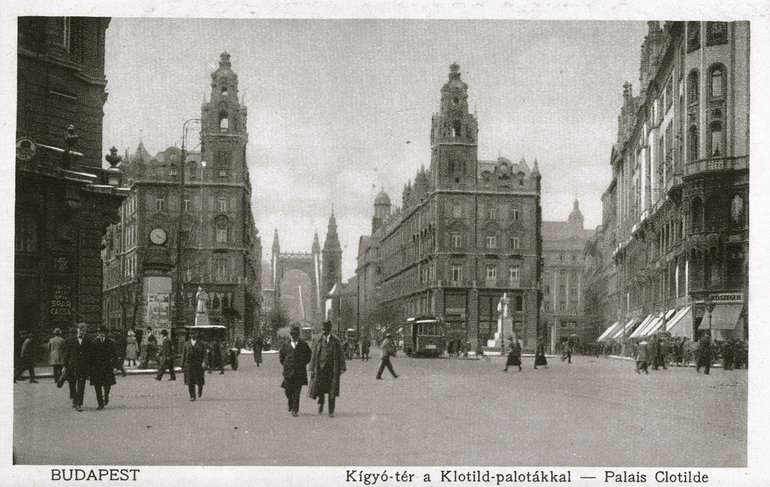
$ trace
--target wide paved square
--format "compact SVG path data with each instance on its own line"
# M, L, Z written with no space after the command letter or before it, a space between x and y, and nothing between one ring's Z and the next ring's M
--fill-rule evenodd
M570 365L551 358L548 369L532 370L532 358L524 358L524 371L503 371L503 359L480 360L395 358L394 367L401 377L374 380L379 361L351 360L344 375L335 418L318 415L316 407L304 391L298 419L291 416L281 387L281 369L276 354L266 354L263 365L257 368L249 355L243 354L239 370L207 375L203 398L191 403L180 375L176 382L156 382L151 375L119 377L106 410L97 411L93 387L87 386L84 411L79 413L70 407L67 387L58 390L49 378L37 384L19 383L14 386L14 450L18 464L223 465L316 465L341 466L390 465L490 465L739 467L747 464L747 372L712 369L711 375L696 374L694 368L674 368L637 376L630 361L577 356Z

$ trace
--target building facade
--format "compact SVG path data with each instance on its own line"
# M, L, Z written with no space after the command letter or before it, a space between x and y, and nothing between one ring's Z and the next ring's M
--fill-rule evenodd
M572 336L576 335L584 339L586 334L585 278L584 274L586 263L584 252L586 244L594 232L583 228L583 216L579 208L579 202L575 200L573 209L566 221L543 221L542 226L543 249L542 306L545 329L548 333L547 341L554 350L556 345Z
M77 322L85 322L93 329L102 322L102 279L100 253L103 236L109 224L118 220L118 210L127 193L121 185L120 157L115 150L108 158L111 168L102 170L102 129L103 105L107 98L104 65L105 32L109 24L108 18L20 17L18 23L18 75L15 183L15 201L14 324L16 331L26 330L46 336L55 328L68 329Z
M363 333L372 332L372 328L398 330L408 317L428 313L444 318L453 334L460 334L473 343L492 339L497 330L498 304L504 293L510 296L513 330L533 348L539 331L539 283L542 240L540 234L540 174L536 163L531 171L525 161L515 164L502 157L495 161L480 161L477 154L477 119L468 109L468 85L462 81L458 64L450 66L449 80L441 89L440 109L432 118L430 167L419 171L413 182L407 183L402 194L402 207L393 209L388 194L380 193L375 201L371 235L361 237L357 264L359 317Z
M637 323L647 321L645 317L666 312L666 328L675 335L697 337L700 329L711 328L714 338L745 337L748 330L749 91L749 22L665 22L649 22L649 31L641 48L640 93L634 96L630 83L625 84L617 138L611 157L613 176L604 208L614 207L615 216L611 227L601 231L614 233L614 238L597 238L616 247L600 249L604 256L611 252L616 269L617 309L604 319L607 324L618 321L627 325L620 335L623 339L633 337Z
M247 110L238 99L238 76L232 71L229 54L223 53L217 70L212 75L210 100L201 106L201 151L189 153L173 146L151 157L141 142L134 154L126 157L125 172L131 193L121 208L121 221L109 229L104 254L105 324L112 328L126 329L136 327L168 328L193 324L195 317L196 293L199 287L209 293L209 321L229 327L232 337L250 335L259 329L261 300L261 239L255 224L251 202L252 191L246 159L247 127Z

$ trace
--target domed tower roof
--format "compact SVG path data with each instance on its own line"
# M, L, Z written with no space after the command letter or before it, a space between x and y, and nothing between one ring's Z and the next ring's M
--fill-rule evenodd
M573 209L568 218L568 222L577 226L581 228L583 227L583 217L582 213L579 208L579 203L577 199L575 199Z
M390 206L391 204L391 200L389 196L384 190L385 189L381 189L381 190L377 195L375 199L374 204L376 206Z

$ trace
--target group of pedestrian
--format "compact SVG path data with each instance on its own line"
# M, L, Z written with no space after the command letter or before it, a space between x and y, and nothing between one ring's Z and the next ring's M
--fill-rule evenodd
M51 349L52 359L61 362L62 368L57 375L55 368L55 379L58 387L63 387L64 382L68 382L72 407L78 411L82 411L86 381L90 379L90 384L94 386L97 403L97 410L103 409L109 402L111 387L116 384L114 371L116 354L114 342L107 335L107 328L99 327L95 341L86 336L87 325L83 323L78 323L75 334L65 339L63 343L55 338L60 337L61 331L48 343Z
M288 410L294 418L298 416L301 389L303 385L309 385L309 398L317 400L319 414L323 414L325 405L328 397L328 411L329 417L334 417L336 400L340 393L340 377L346 370L345 356L340 339L331 333L332 323L326 320L322 326L322 335L314 340L311 347L301 338L299 326L293 325L290 330L290 340L282 344L279 353L279 360L283 368L283 379L281 386L284 390L288 403ZM310 363L310 381L308 384L307 369Z

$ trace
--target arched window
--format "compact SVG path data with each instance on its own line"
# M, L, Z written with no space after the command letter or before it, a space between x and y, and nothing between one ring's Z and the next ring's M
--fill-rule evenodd
M228 115L226 111L222 111L219 115L219 123L220 131L223 132L227 132L229 128L229 126Z
M713 98L720 98L724 96L725 89L724 84L724 68L720 65L716 65L711 69L710 76L710 83L711 87L710 92L710 96Z
M695 125L691 125L688 131L688 161L692 162L698 160L699 146L698 127Z
M730 214L731 220L734 224L739 225L744 225L744 202L743 198L739 195L734 195L731 201L730 208Z
M228 93L228 91L227 86L223 85L221 88L221 96L223 97L227 97Z
M702 229L703 219L703 209L702 200L698 197L693 199L691 207L691 227L695 233Z
M710 124L709 130L710 142L710 157L720 157L724 155L722 143L723 132L722 127L722 123L719 121L715 121Z
M461 121L457 120L453 122L452 127L452 136L453 138L457 138L461 136Z
M688 81L687 85L688 89L688 103L690 104L699 103L699 74L698 70L692 70L688 76Z

